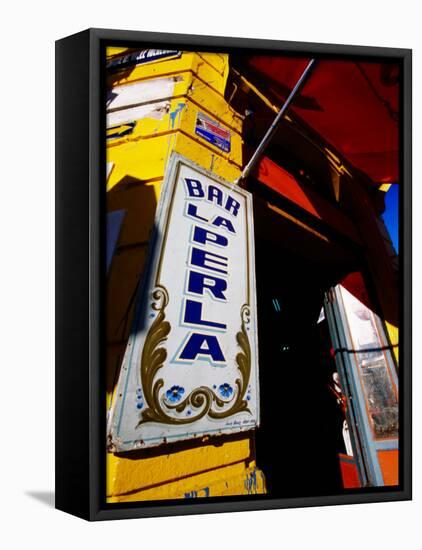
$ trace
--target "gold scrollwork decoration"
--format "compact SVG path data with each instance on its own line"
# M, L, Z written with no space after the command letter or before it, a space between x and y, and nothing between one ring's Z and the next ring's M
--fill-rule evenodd
M165 396L160 393L164 385L164 379L155 377L167 359L167 351L162 345L166 340L171 330L171 324L165 320L165 310L170 300L165 286L159 285L152 292L153 303L152 308L158 313L147 334L141 357L140 373L144 396L147 406L140 416L140 420L137 427L148 422L154 422L175 425L188 424L200 419L207 415L213 419L223 419L240 412L250 412L245 396L248 388L251 369L251 350L246 328L250 321L250 308L248 304L243 305L241 309L241 329L235 337L241 350L235 358L240 376L235 381L237 389L230 407L225 408L229 402L222 399L210 388L206 386L201 386L192 390L187 397L177 403L171 403L165 400ZM189 406L195 413L185 417L175 416L168 414L174 411L180 414Z
M237 392L236 397L232 405L229 409L219 412L215 411L211 409L208 414L211 418L220 419L227 417L240 412L250 412L247 401L245 398L249 383L251 370L251 349L247 332L247 326L250 322L250 308L248 304L244 304L241 309L241 329L236 335L236 339L241 351L236 356L236 360L240 377L236 379Z

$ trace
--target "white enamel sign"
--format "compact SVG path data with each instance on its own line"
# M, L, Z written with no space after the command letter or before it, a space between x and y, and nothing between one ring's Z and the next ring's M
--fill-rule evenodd
M168 168L157 211L154 235L151 240L149 265L138 300L132 333L128 343L110 413L108 431L110 448L117 451L136 449L202 436L232 433L255 428L259 422L259 395L252 200L250 193L219 178L178 155L173 155Z

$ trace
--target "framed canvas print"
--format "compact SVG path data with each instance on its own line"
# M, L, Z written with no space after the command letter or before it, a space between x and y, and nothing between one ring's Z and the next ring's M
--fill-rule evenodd
M91 520L411 499L411 50L91 29L56 42L57 199L56 507Z

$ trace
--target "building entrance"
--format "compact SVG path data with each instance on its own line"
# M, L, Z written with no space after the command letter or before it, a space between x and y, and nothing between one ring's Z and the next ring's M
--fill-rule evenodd
M291 246L284 248L258 236L256 246L257 296L259 340L261 423L256 435L256 452L257 462L265 474L268 493L279 496L318 495L336 493L343 488L338 455L345 452L342 432L344 416L330 388L336 368L332 354L330 337L325 319L320 315L325 292L336 282L332 267L305 258L303 253L294 253Z

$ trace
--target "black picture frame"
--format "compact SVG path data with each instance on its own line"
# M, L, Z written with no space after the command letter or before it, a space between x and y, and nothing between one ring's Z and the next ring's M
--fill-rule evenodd
M88 520L101 520L313 506L408 500L412 498L411 335L411 154L411 88L412 50L404 49L293 42L101 29L89 29L56 42L56 508ZM104 495L105 463L104 453L105 431L104 376L101 366L104 359L103 333L104 245L104 195L102 191L105 174L105 113L102 108L104 95L104 45L140 45L144 44L206 50L253 50L259 52L288 52L295 55L309 55L337 57L350 56L365 58L389 57L399 61L403 67L401 145L401 194L400 229L401 271L400 416L401 420L400 445L400 487L394 490L362 489L359 493L317 497L241 499L234 497L184 501L166 501L126 504L106 504Z

